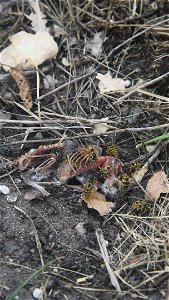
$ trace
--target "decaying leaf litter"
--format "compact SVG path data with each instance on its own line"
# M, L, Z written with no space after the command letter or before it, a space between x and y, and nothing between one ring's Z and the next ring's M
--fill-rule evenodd
M137 149L137 145L153 138L167 133L168 124L168 53L168 1L119 1L86 2L46 1L42 3L37 1L22 4L9 1L2 3L0 8L2 17L1 28L1 53L10 46L11 37L24 32L32 37L40 33L43 38L46 34L55 46L53 54L41 59L40 51L47 45L38 48L37 63L30 55L28 46L23 53L29 56L13 65L10 59L6 64L1 55L2 68L1 73L1 148L1 178L2 248L1 297L12 297L29 298L38 291L46 299L64 298L77 299L110 299L114 298L125 299L139 298L148 299L167 299L168 261L168 196L167 163L168 159L167 142L158 141L149 153L144 145ZM80 167L89 168L92 146L102 149L101 160L106 160L105 144L108 150L114 149L109 143L116 144L119 149L118 159L127 173L134 167L140 165L127 188L120 189L115 199L104 199L103 191L96 191L98 180L94 186L94 190L88 195L90 186L87 182L87 197L97 202L97 195L105 203L111 203L113 210L108 216L100 217L98 212L86 207L82 200L84 191L81 177L62 183L58 179L56 156L63 159L63 151L52 148L58 141L72 146L63 149L66 167L74 165L70 172L79 170L74 163L80 160ZM23 157L33 151L38 157L27 156L28 169L9 167L9 163L19 161L23 167ZM14 82L8 73L3 70L4 66L18 71L19 77ZM112 182L112 168L108 178L104 167L101 171L102 181L105 174L108 185ZM160 192L152 197L157 181L160 186ZM39 273L38 277L32 275L33 281L24 281L36 271ZM48 265L43 275L40 267ZM36 152L40 148L47 147L47 151ZM81 223L84 230L77 230ZM103 76L110 76L104 82ZM126 176L122 183L126 185ZM48 193L43 197L44 190Z

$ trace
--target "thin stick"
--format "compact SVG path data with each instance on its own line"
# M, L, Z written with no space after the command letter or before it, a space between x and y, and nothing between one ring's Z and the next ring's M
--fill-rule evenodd
M151 85L157 82L158 82L169 75L169 72L166 72L166 73L160 76L149 81L144 83L139 86L135 86L132 90L122 97L118 99L116 103L120 103L124 100L130 96L134 93L139 91L140 93L140 89L142 89Z
M164 19L160 22L156 24L154 24L142 31L138 33L126 40L122 43L111 50L107 57L101 62L103 63L108 58L116 51L121 48L128 43L134 39L145 33L149 31L158 25L161 25L168 22L169 20L169 18L165 19L164 21ZM169 16L169 15L165 15L168 16Z
M53 115L56 117L62 118L70 122L72 121L73 123L77 122L77 123L82 122L91 123L91 124L104 123L102 124L107 123L114 124L118 122L116 122L111 120L95 119L88 119L80 117L76 117L64 115L56 114L55 113L51 114L45 112L46 115ZM54 124L59 122L63 122L63 120L57 119L46 120L38 119L40 121L30 120L14 120L4 119L0 119L0 125L1 123L14 124L34 124ZM42 111L40 112L44 114L44 112Z
M48 96L49 96L54 93L55 93L60 90L66 87L71 84L79 81L91 75L96 71L94 69L92 72L81 76L65 83L51 91L43 95L38 98L37 97L37 101L39 101L43 99Z
M39 95L40 83L40 78L38 69L36 66L36 71L37 85L37 99L39 99L40 93ZM40 119L41 117L41 112L40 105L40 101L38 101L38 115Z
M40 258L42 266L44 267L43 255L42 254L42 249L39 237L35 226L34 223L31 218L25 211L20 208L16 206L14 206L16 210L20 211L22 213L28 218L31 223L32 224L35 237L36 243Z
M81 139L88 137L93 137L102 136L119 133L132 132L136 132L147 131L164 129L169 127L169 123L168 123L160 125L149 127L134 128L116 129L112 131L108 131L107 133L97 134L92 134L78 135L71 137L65 137L64 140L68 140ZM8 146L19 145L23 143L25 144L30 143L51 143L61 140L58 138L53 138L51 139L45 139L31 140L14 142L14 143L3 144L3 146Z

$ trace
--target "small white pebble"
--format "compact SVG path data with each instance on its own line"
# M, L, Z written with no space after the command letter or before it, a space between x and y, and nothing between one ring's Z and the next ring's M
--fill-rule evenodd
M64 58L63 56L62 60L62 64L67 67L71 65L70 64L65 56Z
M59 269L58 271L58 268L55 268L54 267L53 272L58 273Z
M125 86L126 88L130 86L131 85L131 81L129 80L125 80L124 83L125 81Z
M106 239L105 242L106 247L108 247L109 243Z
M12 194L8 195L7 196L7 201L8 203L12 203L17 201L17 196Z
M84 222L79 222L76 226L75 228L78 233L82 236L85 236L86 233L86 229L84 227Z
M6 195L10 193L10 189L8 187L4 185L0 185L0 192Z
M158 6L156 2L155 1L151 3L151 6L153 10L157 10L158 8Z
M77 178L77 179L80 183L84 183L83 182L85 178L83 177L85 176L79 175L75 177Z
M39 288L35 288L33 292L33 297L36 299L40 299L40 298L42 294L42 290Z
M16 178L15 181L16 185L17 184L21 183L21 179L20 178Z

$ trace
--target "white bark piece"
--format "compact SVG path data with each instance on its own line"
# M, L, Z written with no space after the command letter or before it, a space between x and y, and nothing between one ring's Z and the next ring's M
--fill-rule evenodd
M102 36L103 36L102 32L97 32L99 33L95 33L94 38L87 41L86 44L86 49L87 49L91 50L91 54L96 57L102 52L102 48L103 40Z
M47 31L46 23L47 23L46 17L42 12L40 9L39 2L38 0L29 0L29 3L34 12L33 11L30 15L26 15L26 16L30 21L31 19L31 23L32 29L36 32L40 31L42 32Z
M5 71L9 71L10 67L18 67L24 70L32 69L38 66L48 59L52 58L57 55L58 51L58 47L52 36L47 32L40 32L40 31L35 34L31 34L24 31L21 31L11 36L10 39L11 45L6 48L1 52L0 63L2 64Z
M109 71L104 75L100 73L97 73L96 79L100 80L99 81L98 86L100 94L105 94L110 92L114 92L123 91L129 86L130 81L128 80L126 80L126 81L120 78L112 78L112 77Z
M103 122L95 124L94 123L93 133L96 134L104 134L109 128L109 127L106 122L104 123L105 122L101 123ZM100 119L102 121L108 121L108 117Z

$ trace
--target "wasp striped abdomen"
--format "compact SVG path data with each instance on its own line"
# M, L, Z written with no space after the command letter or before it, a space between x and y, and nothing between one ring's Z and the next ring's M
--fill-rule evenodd
M130 174L124 173L122 173L122 174L118 176L118 181L121 187L127 189L130 185L132 178L128 175Z
M131 208L132 212L138 215L141 215L148 214L153 206L153 201L149 200L140 200L140 199L135 201L131 204Z
M112 140L107 139L104 144L103 147L104 150L107 155L112 156L117 158L119 155L119 151L118 146L111 141Z
M134 172L138 171L143 165L141 162L137 161L133 162L125 163L123 167L124 172L130 175L131 176L132 176Z

